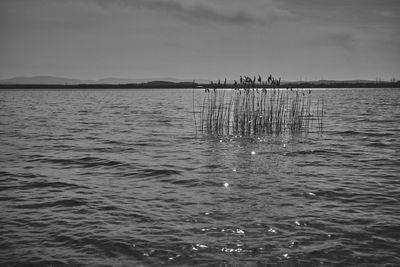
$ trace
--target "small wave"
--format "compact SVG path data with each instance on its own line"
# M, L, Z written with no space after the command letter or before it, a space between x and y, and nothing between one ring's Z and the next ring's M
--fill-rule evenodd
M97 208L97 210L106 211L115 211L120 209L114 205L103 205L105 206L101 206Z
M11 265L9 266L20 267L31 267L50 266L59 267L63 266L67 266L68 265L64 262L60 261L51 261L39 259L36 256L35 258L29 259L28 260L23 262L19 262L16 264Z
M150 144L149 143L141 142L137 142L132 145L137 146L149 146Z
M85 186L68 183L62 182L32 182L34 183L25 184L27 185L18 186L18 189L28 189L45 188L49 187L50 188L67 188L71 189L80 188L89 188Z
M191 187L196 185L200 182L199 181L198 179L191 178L193 179L189 179L177 180L171 181L172 184L181 185L187 187Z
M43 208L60 207L73 207L85 205L87 204L87 202L83 200L75 199L64 199L66 200L61 200L52 202L36 203L30 204L26 204L13 206L14 208L23 209L39 209Z
M0 196L0 202L3 201L9 201L17 199L14 197L4 196L6 197Z
M302 150L290 152L285 153L286 156L295 157L305 155L315 154L316 155L338 155L342 154L336 151L323 149L316 149L314 150Z
M29 178L33 178L42 177L44 176L37 175L33 173L13 173L5 171L0 171L0 177L12 177Z
M381 142L369 142L371 143L367 143L366 146L375 147L388 147L392 146L390 144L386 144Z
M31 159L27 161L30 162L39 162L46 163L64 165L62 166L80 165L85 168L98 167L107 167L126 166L130 166L130 164L120 161L113 160L109 160L97 157L89 157L91 156L74 159L66 158L49 158L42 156Z
M180 171L169 169L141 169L137 171L132 173L126 173L122 175L125 177L136 177L140 178L153 177L161 177L175 175L180 175L181 173Z
M103 144L116 145L125 145L125 143L120 141L110 140L106 140L102 141Z
M368 132L358 131L348 130L346 131L338 131L332 132L335 134L345 136L360 136L358 135L369 137L383 137L392 136L395 134L388 132L379 132L381 133L375 132Z
M136 222L153 222L156 220L153 217L149 216L147 216L139 212L128 212L130 213L126 213L125 216Z
M221 165L215 164L210 164L202 166L203 168L210 169L217 169L221 168Z
M109 257L116 257L120 255L128 255L132 256L137 259L143 260L145 255L142 253L140 249L128 242L121 240L111 240L107 238L99 237L96 238L92 237L86 237L79 240L85 244L90 244L98 250L103 251L104 254Z

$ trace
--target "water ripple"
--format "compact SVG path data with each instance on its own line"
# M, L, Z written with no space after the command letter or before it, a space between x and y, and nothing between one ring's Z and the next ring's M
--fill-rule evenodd
M193 91L171 90L0 90L0 144L1 148L0 159L0 266L299 266L400 266L400 227L400 204L399 155L400 95L398 89L356 90L322 90L313 92L326 98L326 119L323 134L313 133L303 136L267 136L246 138L239 136L202 136L193 130Z

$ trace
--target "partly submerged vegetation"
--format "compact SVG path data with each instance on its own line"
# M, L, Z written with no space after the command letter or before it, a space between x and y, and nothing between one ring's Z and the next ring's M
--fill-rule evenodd
M195 121L196 127L203 133L214 135L235 135L246 136L279 135L286 133L294 134L303 133L309 133L312 127L316 127L318 131L322 132L323 128L324 108L324 99L313 99L312 90L296 89L290 88L280 89L281 80L274 78L270 75L264 82L260 76L251 78L249 77L240 77L239 81L234 81L233 86L227 86L226 82L211 83L211 86L205 88L205 94L199 105L199 111L195 113L200 115L199 124Z

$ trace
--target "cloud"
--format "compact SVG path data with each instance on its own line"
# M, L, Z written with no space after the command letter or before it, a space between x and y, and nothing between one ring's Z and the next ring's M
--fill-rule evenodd
M342 48L348 51L353 51L356 45L356 41L355 36L351 33L347 32L331 31L326 31L316 35L316 39L314 39L311 43L316 46L321 46L325 47L330 46Z
M166 12L176 16L187 21L196 22L210 22L223 23L235 25L254 26L261 26L283 17L290 16L289 12L278 8L273 0L256 0L250 1L228 0L137 0L133 1L123 0L110 1L106 0L95 0L101 5L106 7L115 5L126 8L141 8Z

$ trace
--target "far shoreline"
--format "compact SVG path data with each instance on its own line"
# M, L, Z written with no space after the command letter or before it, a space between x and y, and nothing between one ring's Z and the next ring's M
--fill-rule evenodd
M0 89L193 89L216 88L233 88L233 84L210 84L186 82L179 82L181 83L159 81L161 82L136 83L134 84L0 84ZM293 88L303 89L310 88L400 88L400 81L395 82L367 82L363 83L343 82L318 83L312 82L292 82L284 83L279 86L272 87L268 86L265 88L282 88L280 89ZM255 84L255 88L264 88L259 84Z

